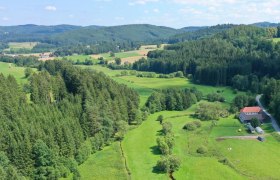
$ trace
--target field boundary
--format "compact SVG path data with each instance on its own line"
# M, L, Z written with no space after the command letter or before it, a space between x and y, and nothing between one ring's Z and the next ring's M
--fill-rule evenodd
M124 160L125 164L125 168L128 176L128 179L131 180L132 179L131 176L131 172L128 167L127 160L124 154L124 151L122 146L122 142L121 141L119 142L121 153L121 155Z

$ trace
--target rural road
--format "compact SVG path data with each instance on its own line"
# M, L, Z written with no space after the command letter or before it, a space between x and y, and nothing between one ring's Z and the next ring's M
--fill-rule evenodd
M257 97L256 95L256 100L258 104L258 106L262 108L263 112L271 119L272 125L276 132L280 135L280 130L279 126L276 121L274 117L269 113L267 111L261 103L260 100L262 96L263 95L258 95Z

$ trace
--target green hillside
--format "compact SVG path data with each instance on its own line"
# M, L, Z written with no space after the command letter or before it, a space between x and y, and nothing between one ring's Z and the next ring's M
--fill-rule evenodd
M97 29L93 29L90 27L85 27L80 29L67 32L63 33L64 34L55 35L53 38L54 41L63 42L69 41L70 36L71 38L71 42L82 42L90 44L94 43L103 42L103 41L108 42L128 41L139 42L151 42L163 40L181 32L182 31L171 28L161 26L157 26L145 24L139 24L137 25L125 25L121 26L105 27Z

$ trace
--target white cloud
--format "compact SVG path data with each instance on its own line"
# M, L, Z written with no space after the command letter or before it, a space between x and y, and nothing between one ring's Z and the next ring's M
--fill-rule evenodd
M50 11L56 11L58 9L54 6L49 5L45 7L45 10Z
M146 5L148 3L154 2L158 2L161 0L137 0L129 2L129 5L133 6L134 5L138 5L136 4L141 5Z
M11 20L7 17L4 17L3 16L2 21L8 21Z
M159 13L160 11L160 10L156 8L152 10L154 11L152 12Z
M96 2L111 2L113 0L93 0Z
M122 21L126 19L123 17L121 17L117 16L113 18L117 21Z

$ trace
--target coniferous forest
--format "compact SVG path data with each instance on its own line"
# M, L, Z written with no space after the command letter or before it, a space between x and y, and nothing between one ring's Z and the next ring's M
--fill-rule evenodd
M1 149L0 156L0 176L6 178L18 179L21 175L34 179L55 179L68 176L72 172L77 179L79 175L77 169L77 165L83 163L91 153L102 149L103 146L113 141L117 132L121 132L124 126L133 123L137 118L141 121L142 116L138 110L138 106L139 98L136 92L123 85L119 85L101 73L93 72L90 70L82 70L62 61L49 61L42 66L41 72L33 75L30 80L30 86L24 90L30 92L30 99L21 89L14 78L10 76L6 78L1 74L0 79L1 84L0 91L0 129Z

